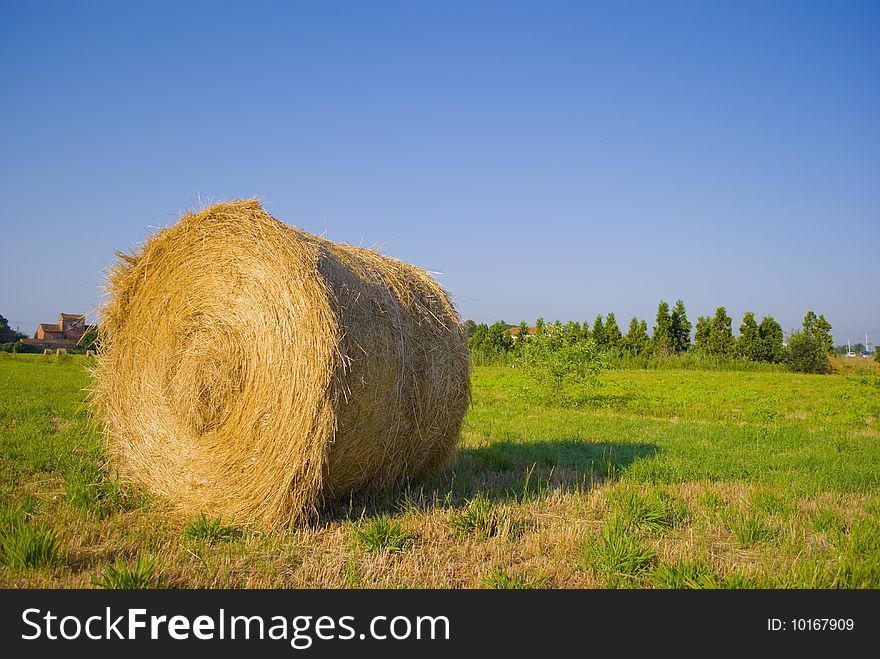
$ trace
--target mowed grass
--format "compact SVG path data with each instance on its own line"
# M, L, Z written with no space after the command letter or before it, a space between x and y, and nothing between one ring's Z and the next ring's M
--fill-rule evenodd
M4 587L395 587L540 588L566 587L635 588L879 588L880 572L880 377L873 370L853 370L824 377L768 372L654 370L608 371L603 384L584 391L574 409L536 403L529 395L530 382L514 368L475 367L473 399L456 462L426 482L411 484L387 495L355 497L324 510L319 521L305 527L272 534L207 514L181 515L166 502L121 481L107 464L100 430L84 407L89 376L80 357L2 356L0 366L0 583Z

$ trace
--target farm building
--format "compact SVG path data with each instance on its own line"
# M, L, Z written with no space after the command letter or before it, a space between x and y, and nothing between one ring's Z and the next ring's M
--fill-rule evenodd
M514 326L515 327L508 328L507 332L510 334L514 341L518 341L521 331L520 327ZM554 326L550 324L545 325L545 330L548 336L551 336L553 334ZM533 327L528 327L528 334L530 337L537 335L537 327L531 326Z
M75 347L86 332L95 328L86 324L86 316L81 314L70 314L60 313L57 323L41 323L38 328L34 339L23 339L22 343L39 348L70 348Z

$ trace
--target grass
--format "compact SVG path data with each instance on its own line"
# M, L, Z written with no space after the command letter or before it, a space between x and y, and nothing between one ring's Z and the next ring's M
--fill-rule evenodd
M730 523L731 530L740 544L745 547L751 547L760 543L772 541L775 536L774 530L762 518L752 515L734 516Z
M473 369L473 403L466 419L458 460L426 481L390 493L361 495L324 510L317 523L272 534L249 529L238 520L179 514L170 503L122 481L108 463L100 430L83 405L90 378L80 356L0 355L0 587L98 587L244 588L550 587L733 588L880 588L880 371L845 364L829 376L798 375L778 370L732 371L639 368L606 372L603 385L584 389L571 408L538 403L521 394L529 381L515 369L503 365Z
M493 589L539 589L545 587L547 579L532 575L527 572L510 572L506 569L502 567L494 567L483 579L483 584L486 588Z
M141 556L137 558L136 562L132 563L121 561L105 565L102 574L93 578L93 584L98 587L108 589L143 589L159 585L159 576L155 559Z
M689 559L674 565L662 564L658 565L647 577L649 583L656 588L669 589L734 589L759 588L764 585L757 580L735 573L724 576L718 575L704 559Z
M69 469L65 476L65 496L70 505L100 517L109 515L116 511L135 509L145 504L144 497L136 495L131 488L119 482L118 474L111 477L104 473L97 465L81 465L76 468Z
M23 510L12 507L4 507L0 513L0 564L16 571L53 567L61 561L61 551L57 535L53 529L43 522L34 523L27 520Z
M638 585L640 577L653 565L657 554L653 549L645 547L639 538L630 528L617 524L605 527L595 538L588 539L582 550L582 560L579 567L584 570L591 571L598 577L605 588L616 588L629 585Z
M415 539L413 535L403 530L400 524L391 520L386 513L373 518L364 520L355 527L355 539L358 546L369 552L378 552L382 551L393 552L401 552L409 545L413 543Z
M242 536L242 531L238 526L230 524L224 524L221 517L209 517L203 512L198 518L184 529L183 536L188 539L201 540L211 544L229 541Z
M687 511L683 504L667 493L652 489L646 494L633 490L623 490L615 492L610 499L615 518L619 526L640 528L659 533L670 529L687 519Z
M482 541L498 535L509 528L509 521L505 512L481 494L468 501L464 507L453 512L450 524L457 535L470 535Z

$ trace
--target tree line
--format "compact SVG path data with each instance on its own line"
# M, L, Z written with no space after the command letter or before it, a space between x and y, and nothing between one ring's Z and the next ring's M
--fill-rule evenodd
M589 340L601 350L634 356L666 357L692 351L717 357L771 363L791 362L793 345L798 352L808 352L809 364L797 364L793 369L820 373L831 367L826 358L833 352L832 327L825 317L810 310L804 318L802 329L792 333L787 340L780 324L771 316L764 316L759 323L753 312L745 312L739 327L738 337L733 335L733 321L723 306L717 308L713 316L699 316L695 325L689 321L684 302L678 299L671 309L667 301L660 300L651 334L645 321L632 316L626 334L621 331L613 312L597 315L593 322L546 323L542 317L536 320L535 329L536 337L552 337L554 344L570 345ZM513 326L502 321L489 325L468 320L463 324L472 352L486 356L499 355L515 351L522 342L530 340L529 327L524 321L518 325L519 338L515 340L510 331Z

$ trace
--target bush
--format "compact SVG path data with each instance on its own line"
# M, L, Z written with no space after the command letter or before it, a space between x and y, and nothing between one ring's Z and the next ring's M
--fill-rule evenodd
M831 372L831 365L825 348L813 334L805 331L796 331L790 335L786 351L786 362L792 372L826 374Z
M98 349L97 342L98 334L97 329L91 329L83 334L77 345L77 346L83 350L93 349L92 350Z
M30 345L24 344L19 340L19 341L0 343L0 352L13 353L37 353L42 352L42 350Z
M569 399L568 391L570 386L581 386L596 382L598 373L607 366L605 355L599 349L594 340L588 339L572 344L567 344L555 339L555 333L553 337L535 336L521 346L517 355L516 365L539 384L550 399L556 401L565 401Z

